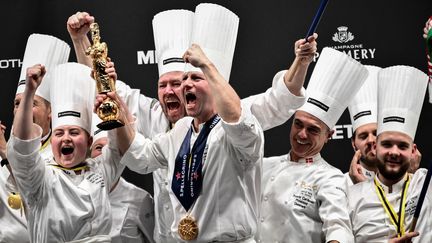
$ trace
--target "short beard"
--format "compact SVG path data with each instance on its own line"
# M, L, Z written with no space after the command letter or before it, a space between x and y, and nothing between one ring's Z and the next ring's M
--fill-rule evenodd
M370 158L366 156L361 156L360 161L366 165L367 166L371 168L376 168L378 163L379 163L378 159L375 157Z
M411 163L403 163L400 168L397 172L389 171L387 171L386 167L384 162L377 161L376 165L380 174L385 178L389 180L394 181L400 179L405 175L409 168L410 164Z

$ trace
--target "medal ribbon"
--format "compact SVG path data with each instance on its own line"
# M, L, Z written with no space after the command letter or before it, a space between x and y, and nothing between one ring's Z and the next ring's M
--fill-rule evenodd
M190 143L193 130L193 125L186 135L184 140L176 157L174 170L171 188L178 199L187 212L188 211L199 195L201 191L203 176L202 171L204 150L206 146L207 139L209 134L213 128L220 120L220 116L216 115L205 123L200 133L191 150L190 147Z
M409 186L410 181L410 177L408 174L405 183L403 189L401 193L400 209L399 214L396 213L393 207L387 199L385 195L384 191L377 180L375 176L374 180L374 184L377 195L380 200L383 207L390 219L391 223L395 226L397 230L398 236L399 237L403 236L405 233L404 221L405 217L405 209L407 193L407 190Z
M75 167L71 168L66 168L56 164L49 164L52 166L59 169L66 171L78 171L85 170L89 168L87 165L79 165Z

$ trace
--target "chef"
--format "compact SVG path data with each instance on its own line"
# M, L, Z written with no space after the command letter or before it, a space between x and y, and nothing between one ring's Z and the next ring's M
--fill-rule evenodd
M414 175L407 173L411 157L415 155L416 146L413 142L429 78L422 72L412 67L406 66L393 66L381 70L378 75L378 116L377 139L374 149L377 156L377 165L378 171L373 180L368 180L350 187L349 192L349 204L351 221L356 242L386 242L391 238L411 239L415 234L408 231L412 223L413 217L427 170L419 168ZM430 242L432 238L430 221L432 200L431 187L429 186L416 229L421 235L411 240L414 242Z
M0 185L0 216L0 225L6 225L9 227L0 227L0 242L30 242L27 230L27 224L23 204L9 166L6 154L6 141L3 134L2 143L5 150L1 152ZM21 71L14 101L14 114L15 114L22 99L25 87L27 68L37 63L43 63L47 68L51 69L56 65L67 62L69 56L70 48L64 41L52 36L40 34L31 34L28 38L22 62ZM51 132L51 109L49 87L48 81L39 86L36 91L32 110L34 122L39 125L42 129L41 147L39 151L40 154L47 162L53 157L50 144Z
M126 242L130 243L137 242L153 242L154 218L154 208L152 196L144 190L126 181L124 178L120 177L118 181L113 186L110 191L109 197L112 215L112 223L110 235L113 243L117 243ZM102 154L102 150L108 143L108 135L107 131L100 130L97 126L102 120L95 114L93 114L92 123L92 127L93 143L90 150L91 158L94 158Z
M134 127L134 121L123 102L114 94L108 94L120 104L120 120L124 122L125 126L109 132L110 144L102 155L95 159L87 159L87 151L92 143L90 135L91 117L91 111L94 103L93 98L95 93L94 83L90 79L90 69L80 64L72 63L57 65L53 72L50 89L52 106L52 122L53 134L51 142L54 159L47 164L38 152L41 146L40 141L42 130L38 125L33 123L32 112L35 91L42 81L46 72L44 65L36 64L27 70L26 85L22 101L16 112L11 137L8 143L8 157L19 189L26 205L28 225L31 242L110 242L111 214L108 196L109 191L113 184L119 177L124 167L118 163L121 159L123 154L131 152L128 148L134 141L135 134ZM98 105L106 96L98 95L97 103ZM109 75L115 78L115 72Z
M287 154L268 158L263 160L262 199L259 234L257 238L259 242L352 242L351 228L348 214L345 179L341 171L328 163L321 157L320 151L333 133L333 127L345 109L355 93L359 90L369 72L361 64L345 54L330 48L324 48L314 69L307 88L307 102L297 110L294 116L290 134L291 151Z
M236 39L238 24L238 17L226 8L213 4L201 4L196 7L192 37L193 46L185 52L183 59L190 64L183 78L183 91L188 117L179 120L169 133L161 134L150 140L142 141L142 152L133 156L143 158L140 164L130 164L127 155L123 161L134 171L149 172L161 167L168 168L169 195L173 210L174 220L171 224L171 234L179 242L185 241L198 242L226 241L237 242L254 242L253 237L257 229L257 218L259 207L260 173L263 151L263 136L261 127L249 110L242 108L239 98L228 82Z
M350 186L361 181L374 178L376 170L376 157L372 150L376 140L377 118L377 77L378 73L381 69L381 67L365 65L369 72L368 77L349 105L348 108L352 125L353 133L351 139L351 143L355 153L350 167L350 171L346 174L348 186Z

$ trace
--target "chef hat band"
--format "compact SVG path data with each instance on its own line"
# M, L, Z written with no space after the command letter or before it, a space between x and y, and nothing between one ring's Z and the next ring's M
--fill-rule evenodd
M381 69L380 67L365 65L369 73L368 77L349 105L348 108L354 132L358 127L363 125L373 123L377 123L377 108L378 88L377 79L378 73Z
M192 11L177 9L175 10L169 10L161 12L155 15L152 22L153 28L154 38L156 53L156 57L158 64L159 77L166 73L173 71L185 71L185 63L182 58L184 53L190 46L190 41L194 14Z
M97 127L97 124L101 123L102 121L98 116L97 114L93 113L92 116L92 127L91 134L93 137L93 143L97 141L98 139L103 138L108 136L108 132L106 130L102 130Z
M428 82L428 78L426 74L416 68L407 66L393 66L381 70L378 74L378 123L377 134L387 131L396 131L404 133L414 139L425 94Z
M332 129L341 115L364 82L368 75L367 69L361 64L344 53L325 47L322 52L319 59L314 69L307 88L307 100L305 104L298 109L310 113L319 119Z
M90 76L91 69L84 65L76 63L66 63L57 66L54 70L51 83L52 117L52 126L54 131L58 126L69 125L75 125L82 128L91 134L92 113L95 95L95 81Z

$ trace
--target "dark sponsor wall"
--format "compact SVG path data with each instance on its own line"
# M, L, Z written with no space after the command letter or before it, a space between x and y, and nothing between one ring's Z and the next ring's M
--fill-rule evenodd
M151 97L157 97L157 66L154 54L154 46L151 22L154 15L163 10L178 8L193 10L199 2L166 0L152 1L131 0L127 1L87 0L36 0L31 1L1 2L3 35L0 47L0 75L2 87L0 93L2 108L0 112L0 121L8 126L8 134L12 123L13 109L13 102L20 71L20 62L23 56L27 37L32 33L40 33L54 35L72 45L66 29L67 17L78 11L86 11L94 15L100 26L102 39L109 45L109 55L115 62L119 78L135 88L139 88L144 95ZM421 36L425 21L432 13L432 4L431 0L409 1L391 0L375 1L352 1L332 0L328 5L318 29L319 53L324 46L329 46L345 52L365 64L384 67L401 64L413 66L426 72L425 46ZM279 70L286 69L294 58L293 45L296 40L304 36L319 4L319 0L296 1L209 1L226 7L240 16L240 26L230 83L242 98L265 91L270 86L273 75ZM322 154L325 159L343 171L347 171L353 152L349 139L352 132L347 110L335 126L336 133L323 149ZM431 134L432 114L431 104L427 103L429 93L426 96L415 141L423 155L422 168L432 158L428 139ZM284 154L289 151L289 122L266 133L265 155L270 156ZM150 176L143 176L125 170L124 178L152 192L152 181ZM73 50L69 61L76 61ZM309 77L315 64L311 64Z

